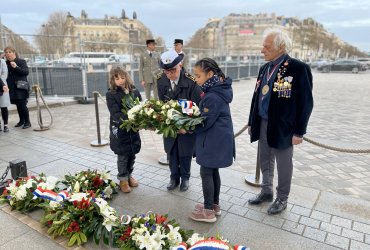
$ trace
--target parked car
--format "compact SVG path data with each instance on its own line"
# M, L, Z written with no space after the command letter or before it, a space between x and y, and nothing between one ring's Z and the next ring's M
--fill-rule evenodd
M332 71L336 72L341 71L348 72L357 73L361 71L365 71L366 70L366 66L362 63L354 60L337 60L337 61L330 63L324 64L320 66L317 67L317 70L320 71L325 72L327 73Z
M365 64L367 69L370 69L370 57L368 58L359 58L356 60L362 63Z
M325 64L327 64L331 62L325 59L319 59L315 61L314 61L309 64L311 68L316 68Z

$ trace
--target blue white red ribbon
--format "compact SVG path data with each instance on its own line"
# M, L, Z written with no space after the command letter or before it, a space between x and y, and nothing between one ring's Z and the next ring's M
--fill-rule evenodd
M192 115L193 113L193 108L192 110L193 104L194 103L190 100L191 101L185 100L178 100L179 105L182 107L182 112L187 114L188 115Z
M64 190L58 193L54 192L54 191L43 189L40 187L38 187L34 192L33 190L34 198L34 199L39 198L47 199L53 201L57 201L59 202L69 198L69 195L67 191L64 191Z

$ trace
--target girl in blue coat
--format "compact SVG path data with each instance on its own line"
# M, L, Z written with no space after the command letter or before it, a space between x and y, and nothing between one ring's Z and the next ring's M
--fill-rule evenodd
M197 221L212 222L216 221L215 215L221 215L219 203L219 199L221 183L219 168L223 168L231 166L235 157L235 145L232 119L229 105L233 99L232 85L232 80L225 76L215 61L209 58L204 58L196 63L194 67L195 78L197 83L204 92L199 105L201 116L205 117L204 124L197 127L195 131L196 135L196 161L200 166L200 173L202 181L202 186L204 198L204 204L197 204L194 211L191 213L190 218Z

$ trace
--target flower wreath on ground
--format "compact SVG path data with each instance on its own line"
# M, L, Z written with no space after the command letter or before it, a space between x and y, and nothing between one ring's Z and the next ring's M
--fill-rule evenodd
M128 116L128 120L122 120L120 127L122 129L131 130L136 132L141 129L155 129L158 134L163 134L164 137L171 137L175 138L177 135L177 131L181 129L190 130L194 130L196 125L202 124L204 117L201 117L199 109L197 105L191 101L183 100L170 100L166 102L152 99L143 101L142 104L138 99L134 100L130 94L126 94L122 100L123 107L122 112Z
M43 174L38 175L40 176L34 176L22 178L15 180L9 180L7 187L5 187L3 192L0 198L0 203L8 203L12 208L22 212L27 212L32 210L39 206L40 204L45 202L44 197L39 196L35 196L33 192L37 190L50 190L44 194L47 196L53 196L56 198L58 190L57 184L59 179L51 176L47 177Z
M162 215L149 212L145 214L131 216L127 215L119 216L116 210L110 206L104 198L111 198L105 190L111 183L108 172L91 171L89 170L80 172L74 175L65 175L66 180L60 181L65 184L69 183L68 190L58 191L57 185L59 181L54 177L47 177L43 174L38 177L23 178L9 183L1 197L2 201L8 202L12 207L23 212L28 211L32 208L40 207L44 209L44 214L41 219L41 223L49 227L47 232L54 237L63 236L68 237L68 246L81 245L92 239L98 246L102 242L106 245L126 250L144 249L149 250L166 249L173 250L190 249L194 250L199 249L231 249L244 250L248 248L237 246L233 246L220 236L214 237L204 237L190 230L185 230L174 220L169 220L167 215ZM108 183L102 186L101 181Z

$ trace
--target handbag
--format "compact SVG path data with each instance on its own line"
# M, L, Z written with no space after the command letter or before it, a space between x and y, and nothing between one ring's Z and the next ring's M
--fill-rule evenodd
M18 89L29 90L29 83L26 81L20 80L16 82L16 85Z

